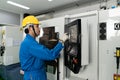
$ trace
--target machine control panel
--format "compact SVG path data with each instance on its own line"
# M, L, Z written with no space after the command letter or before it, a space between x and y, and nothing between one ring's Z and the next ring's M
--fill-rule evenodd
M65 33L68 33L69 39L65 42L64 55L65 66L69 68L69 69L75 73L78 73L81 67L81 19L78 19L74 21L65 25Z

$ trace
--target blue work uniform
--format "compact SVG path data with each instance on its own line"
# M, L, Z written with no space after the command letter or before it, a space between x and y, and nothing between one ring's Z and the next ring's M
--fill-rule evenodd
M19 56L22 70L24 71L24 80L47 80L45 68L44 61L47 60L53 60L59 56L60 52L62 49L63 48L62 43L58 42L58 43L54 48L50 50L44 46L38 43L31 35L27 34L25 38L21 44L20 49Z

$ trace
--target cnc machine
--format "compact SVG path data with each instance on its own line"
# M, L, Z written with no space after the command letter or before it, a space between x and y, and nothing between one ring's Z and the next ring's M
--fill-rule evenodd
M41 22L43 27L48 26L54 26L55 28L55 32L59 32L59 36L60 35L63 33L67 33L69 37L69 39L65 42L64 47L64 49L61 53L59 60L59 76L60 76L58 80L119 80L120 78L119 62L120 54L120 15L119 8L115 8L115 9L97 11L93 11L77 14L73 15L69 15L62 17L46 20L45 20ZM51 78L51 74L48 74L48 79L51 80L57 80L57 78L55 78L56 75L52 75L53 77L52 76Z
M22 40L22 35L23 37L22 31L20 31L20 27L19 26L11 25L6 24L5 26L5 24L2 26L0 26L0 76L5 80L21 80L22 78L22 77L19 72L20 72L19 56L19 50L20 44Z

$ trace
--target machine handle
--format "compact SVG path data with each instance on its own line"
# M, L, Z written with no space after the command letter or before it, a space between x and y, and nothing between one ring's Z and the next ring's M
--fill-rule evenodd
M81 43L81 34L79 34L78 37L78 42Z

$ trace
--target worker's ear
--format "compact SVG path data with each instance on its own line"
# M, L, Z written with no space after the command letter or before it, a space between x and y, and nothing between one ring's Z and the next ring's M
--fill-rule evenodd
M28 28L27 28L23 31L27 34L29 33L29 32Z

